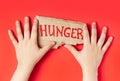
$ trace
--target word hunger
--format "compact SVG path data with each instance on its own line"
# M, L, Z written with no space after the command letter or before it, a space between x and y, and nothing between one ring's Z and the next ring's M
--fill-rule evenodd
M83 44L83 27L85 24L86 23L79 22L68 20L61 19L57 18L48 17L40 16L36 16L36 17L39 22L39 27L38 34L39 32L38 38L39 42L38 42L41 47L45 46L48 42L49 44L49 41L55 41L56 43L54 47L52 48L57 48L62 45L65 44L69 44L74 45L79 44Z
M45 36L58 37L65 37L77 39L83 39L82 30L81 28L67 27L63 26L59 27L54 25L48 25L44 24L46 25L38 25L40 26L39 29L40 33L39 31L40 35L41 36Z

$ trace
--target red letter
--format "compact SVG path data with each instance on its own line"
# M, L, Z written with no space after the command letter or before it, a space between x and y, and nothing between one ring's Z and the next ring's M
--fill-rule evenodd
M64 26L63 25L61 31L57 25L56 27L56 36L57 38L59 33L61 37L62 36L64 35L62 35Z
M54 26L48 25L48 32L50 36L55 36L55 26L53 25Z
M76 38L77 37L73 34L75 34L75 30L78 30L76 28L72 28L71 36L72 38Z
M78 28L77 33L77 39L80 39L78 38L83 39L83 35L82 34L83 30L80 28Z
M42 35L47 36L47 32L46 25L44 25L44 30L41 24L40 26L40 36L44 36ZM43 35L43 33L44 33L44 34Z
M66 37L70 37L70 27L66 27L64 31L64 36ZM69 33L67 31L68 29Z

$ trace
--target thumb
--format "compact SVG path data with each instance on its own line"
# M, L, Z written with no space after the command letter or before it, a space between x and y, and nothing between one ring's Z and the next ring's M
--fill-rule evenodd
M76 56L77 58L78 52L75 47L74 47L71 45L64 45L64 47L68 49L76 59Z
M54 40L53 42L51 42L45 46L41 49L43 54L47 53L55 44Z

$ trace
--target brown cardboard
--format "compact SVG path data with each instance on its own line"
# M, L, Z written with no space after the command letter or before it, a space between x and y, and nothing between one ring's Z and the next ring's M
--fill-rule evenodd
M71 45L82 44L83 42L83 32L82 27L83 27L85 23L72 21L71 20L67 20L55 18L47 17L40 16L36 16L36 17L39 22L39 38L38 36L40 46L42 47L47 44L50 42L48 41L55 41L56 43L56 45L52 48L57 48L63 44L73 44Z

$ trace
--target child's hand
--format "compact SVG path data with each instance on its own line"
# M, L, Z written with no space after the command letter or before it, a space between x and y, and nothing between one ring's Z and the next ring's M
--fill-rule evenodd
M31 66L33 67L45 54L48 50L54 46L55 42L51 42L48 44L46 44L46 46L42 48L41 48L38 46L37 35L38 22L35 18L34 21L33 26L30 34L29 19L28 17L25 17L24 33L24 37L21 31L21 29L20 22L18 21L16 21L16 28L18 40L18 42L13 35L11 30L8 31L9 36L15 48L17 58L18 62L19 67L20 66L24 66L31 67Z
M66 49L67 47L68 49L73 55L81 66L81 67L83 71L83 76L85 72L86 73L90 73L91 75L88 76L92 76L92 72L96 72L99 66L106 51L110 45L112 41L113 38L111 37L110 36L106 42L105 41L107 29L105 26L103 29L101 35L99 39L100 40L97 40L97 36L96 23L92 23L92 27L91 36L90 38L89 34L86 24L83 28L84 42L84 46L82 50L83 51L77 51L73 46L69 45L65 45ZM90 80L91 79L87 80L83 80L86 81L93 81L95 80ZM88 78L87 76L86 78Z
M35 18L34 21L31 33L30 34L29 18L27 17L25 17L24 33L24 37L21 30L20 22L18 21L16 21L16 28L18 40L18 42L15 38L11 30L8 31L9 36L15 48L17 58L18 64L17 68L11 80L12 81L28 81L30 74L32 71L37 62L43 57L48 50L54 46L55 42L51 42L42 48L41 48L38 46L37 35L38 22Z

